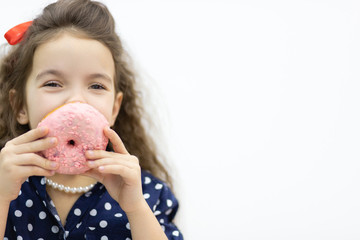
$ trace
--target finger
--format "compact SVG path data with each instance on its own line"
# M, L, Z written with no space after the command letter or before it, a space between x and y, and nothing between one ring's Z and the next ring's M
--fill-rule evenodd
M16 160L15 164L19 166L37 166L47 170L56 170L59 166L59 164L58 163L47 159L42 157L37 154L33 153L26 153L28 154L23 154L19 156Z
M92 161L87 161L87 165L91 168L95 168L106 165L121 165L125 166L129 168L134 168L138 166L139 164L136 160L128 159L123 159L119 158L117 159L111 158L104 158L100 159Z
M100 182L102 182L104 177L104 175L100 173L97 169L91 169L81 174L83 176L85 176L93 178Z
M15 145L17 145L25 143L34 141L47 135L48 133L48 128L46 127L42 127L34 129L33 129L17 137L10 141Z
M18 169L19 175L23 177L36 176L53 176L55 173L55 171L51 170L47 170L43 168L36 166L23 166Z
M19 154L26 153L34 153L43 151L56 146L57 142L57 138L55 137L48 137L50 138L45 138L30 142L25 143L17 146L19 146L20 147L16 148L15 153Z
M94 160L102 158L110 157L115 153L111 152L110 152L102 150L87 150L85 153L85 157L89 160ZM116 154L118 154L117 152Z
M119 153L128 154L129 154L124 145L122 141L116 132L108 127L104 128L104 133L106 137L108 137L113 146L115 152Z
M135 169L132 169L122 165L104 165L106 166L101 166L98 168L97 168L100 173L105 174L109 174L120 175L124 180L127 179L133 179L135 175L134 176Z
M125 157L126 158L132 155L126 154L124 154L112 152L101 150L89 150L85 152L85 157L90 160L93 160L103 158L119 158L119 156Z

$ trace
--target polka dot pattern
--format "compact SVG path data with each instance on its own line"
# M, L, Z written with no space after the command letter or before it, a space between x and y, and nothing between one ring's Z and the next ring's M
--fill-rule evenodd
M15 214L16 217L21 217L22 216L22 212L20 210L16 210L14 214Z
M28 227L28 231L30 231L30 233L33 229L33 225L29 223L27 227Z
M106 202L104 206L105 209L107 210L111 210L112 207L110 203L108 202Z
M33 206L33 201L30 199L28 199L25 203L26 207L30 208L31 207Z
M59 227L57 226L53 226L51 229L52 232L54 233L58 233L59 231Z
M80 216L81 214L81 210L78 208L77 207L74 211L74 213L76 216Z
M94 239L109 240L120 239L131 240L131 227L126 215L117 202L112 199L104 186L99 183L90 191L84 194L77 200L67 216L65 228L62 223L53 201L46 192L45 178L33 176L24 182L18 197L11 203L9 211L4 240L13 239L34 239L38 240L51 239ZM147 172L142 172L143 197L151 208L161 227L169 239L178 240L183 240L182 234L172 222L172 220L177 211L178 203L168 186Z
M103 228L107 227L108 224L107 221L103 220L102 221L101 220L99 224L101 228Z
M91 217L92 216L96 216L97 214L97 210L96 209L92 209L90 212Z
M162 189L163 185L158 183L158 184L155 185L155 189L158 190Z
M144 182L146 184L150 184L151 183L151 179L148 177L143 178L145 179Z
M42 177L40 181L41 185L45 185L46 184L46 180L43 176L43 179Z
M46 218L46 213L43 211L42 210L39 214L39 218L43 220L44 219Z

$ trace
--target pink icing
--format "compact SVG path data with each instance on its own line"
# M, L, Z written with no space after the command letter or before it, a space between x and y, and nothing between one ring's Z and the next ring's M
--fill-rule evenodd
M77 102L66 104L53 111L38 124L38 127L46 126L50 129L47 137L57 137L58 143L56 147L45 150L42 153L47 159L58 162L60 166L56 172L63 174L77 174L82 173L88 170L86 163L85 151L90 150L105 150L109 139L104 135L103 131L104 127L109 126L109 124L105 117L97 110L91 106L84 103Z

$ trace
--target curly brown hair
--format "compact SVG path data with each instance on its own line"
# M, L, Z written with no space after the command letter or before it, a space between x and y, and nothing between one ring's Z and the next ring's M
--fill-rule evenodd
M107 7L99 2L88 0L60 0L47 6L39 16L33 20L32 24L26 32L22 41L13 47L9 53L5 56L1 64L0 75L0 149L11 139L24 133L31 128L27 125L22 125L17 122L16 117L25 102L25 84L32 68L33 56L37 47L64 32L68 32L78 36L96 40L104 44L111 51L115 65L115 92L123 92L123 99L121 108L113 128L119 135L130 153L138 157L142 169L150 172L170 185L172 180L163 164L159 159L159 155L153 140L146 131L142 119L146 113L141 101L141 92L135 89L136 78L134 72L130 66L130 59L123 47L120 39L115 30L115 22ZM10 92L13 88L17 94L10 99Z

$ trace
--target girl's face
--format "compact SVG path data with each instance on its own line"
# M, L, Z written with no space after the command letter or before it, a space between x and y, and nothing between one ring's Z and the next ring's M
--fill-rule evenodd
M45 115L55 108L69 102L78 101L86 103L93 106L104 115L111 125L113 125L120 108L122 97L122 93L115 94L114 80L115 72L115 68L113 58L110 50L101 43L95 40L73 37L75 36L65 33L59 37L41 45L36 49L33 59L33 67L26 84L26 105L19 114L17 118L20 124L29 124L31 129L36 128L38 124Z

